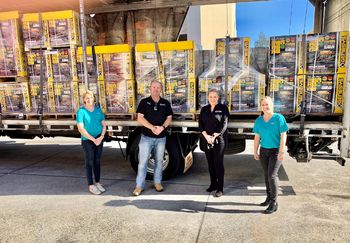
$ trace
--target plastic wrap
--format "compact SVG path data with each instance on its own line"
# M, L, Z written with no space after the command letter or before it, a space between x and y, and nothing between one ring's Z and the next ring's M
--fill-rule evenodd
M58 47L70 45L81 45L79 22L79 15L77 12L69 10L69 11L48 12L42 13L42 19L44 22L44 38L46 46L54 47Z
M287 75L287 76L271 78L270 81L269 89L267 93L272 99L274 102L274 111L279 112L294 112L296 109L296 86L297 84L295 75Z
M263 74L266 74L267 72L268 60L268 54L269 48L267 47L253 47L252 50L250 61L250 66L259 72Z
M40 88L40 81L34 80L30 80L29 83L30 96L31 100L32 110L33 112L37 112L39 107L40 101L40 93L41 95ZM43 110L44 112L48 112L49 111L48 107L49 99L47 87L48 87L47 81L46 80L43 84Z
M44 39L44 29L43 31L44 22L42 22L42 27L40 30L39 15L37 14L25 14L24 13L22 22L23 24L23 34L24 46L27 48L39 48L40 46L44 47L45 46Z
M53 81L54 101L54 110L50 111L61 113L69 113L74 112L74 104L73 97L72 82L70 81L55 81L54 83ZM52 105L51 102L50 105Z
M40 61L41 57L40 50L33 50L31 51L27 51L26 54L27 61L28 67L28 75L30 80L33 81L40 81L40 72L41 74ZM47 80L46 62L45 60L44 51L42 51L43 56L42 59L42 65L43 79L46 80Z
M234 75L242 71L246 74L248 74L250 62L250 38L249 37L245 38L230 38L229 43L230 47L229 48L228 75ZM216 75L220 76L225 75L226 41L225 37L220 39L216 39Z
M2 112L7 113L17 113L30 112L31 108L30 99L29 93L28 82L8 83L4 82L0 83L0 100Z
M45 51L45 55L47 71L48 81L62 81L77 80L76 63L76 53L75 49L63 48L65 49L61 49L49 51Z
M76 64L77 70L78 81L79 79L80 81L85 79L84 74L84 60L81 47L78 48L77 56L76 61L77 59L77 66ZM95 79L95 73L93 63L93 58L92 54L91 47L88 47L87 50L87 67L89 80L91 79Z
M79 88L79 107L85 106L84 105L83 98L82 96L86 89L85 90L85 85L84 81L80 81L78 82ZM93 92L96 97L96 100L99 101L99 97L97 93L97 84L95 80L89 80L89 90Z
M12 45L4 46L0 44L0 76L27 76L27 66L24 49L23 45Z
M163 87L162 96L169 101L174 112L179 113L196 112L196 78L202 68L202 53L198 51L193 41L187 41L185 42L181 42L159 43L158 46L160 61L158 66L157 56L155 50L155 44L140 44L136 46L136 70L137 92L137 104L144 98L150 96L149 86L153 80L157 80L162 83Z
M21 20L21 16L20 12L16 11L11 11L13 12L4 12L0 13L0 45L7 46L19 45L23 45L23 38Z

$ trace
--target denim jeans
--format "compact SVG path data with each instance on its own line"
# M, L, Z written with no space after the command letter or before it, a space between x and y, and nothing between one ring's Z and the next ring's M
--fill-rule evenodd
M282 164L282 161L278 161L277 158L279 150L279 148L268 149L261 147L260 150L259 156L260 160L264 173L267 196L268 197L275 201L277 201L278 193L278 187L279 187L278 183L277 174L279 169Z
M102 154L103 148L103 139L99 146L97 146L90 140L81 140L82 141L81 143L83 148L85 160L85 168L87 179L88 185L93 185L93 176L92 171L93 171L95 178L95 182L99 184L100 178L100 170L101 172L100 165L100 159Z
M164 153L166 141L166 137L162 138L152 138L147 136L141 135L141 139L139 143L139 160L137 176L136 181L136 187L141 188L145 187L145 181L147 173L147 167L152 148L154 149L154 155L155 161L154 170L154 174L153 178L154 184L160 184L162 180L162 172Z

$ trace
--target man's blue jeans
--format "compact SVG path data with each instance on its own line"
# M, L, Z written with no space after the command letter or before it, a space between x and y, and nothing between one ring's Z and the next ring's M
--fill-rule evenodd
M166 141L166 137L162 138L153 138L141 135L141 139L139 143L139 160L137 176L136 181L136 187L141 188L145 187L145 182L147 171L147 166L152 148L154 149L154 155L155 161L154 170L154 174L153 178L154 184L160 184L162 180L162 172L164 153Z

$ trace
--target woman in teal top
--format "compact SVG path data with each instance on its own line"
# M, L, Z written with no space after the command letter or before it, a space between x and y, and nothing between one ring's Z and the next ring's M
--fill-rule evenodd
M289 130L285 119L281 114L273 113L273 100L267 96L260 101L261 108L264 114L260 117L256 119L253 130L255 134L254 143L254 160L260 160L264 172L267 196L266 201L260 204L262 206L270 205L264 212L270 214L277 211L278 205L277 201L278 191L278 181L276 177L284 156L284 149L286 141L286 132ZM260 145L260 151L258 156L259 143Z
M93 106L96 101L95 95L89 89L83 93L84 106L78 110L77 115L77 125L78 129L81 134L81 141L84 153L85 159L85 168L89 187L89 191L93 194L98 195L105 191L105 190L100 183L100 159L102 154L103 146L103 139L106 132L106 128L105 119L103 112L99 107ZM93 172L95 177L95 184L94 186L93 179Z

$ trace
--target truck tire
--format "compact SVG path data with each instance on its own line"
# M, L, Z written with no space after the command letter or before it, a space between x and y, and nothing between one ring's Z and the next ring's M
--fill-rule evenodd
M225 152L225 154L237 154L243 152L244 152L246 146L245 139L229 139L228 142Z
M163 180L171 178L177 171L181 163L181 159L180 152L177 145L172 138L168 136L166 142L163 163ZM133 142L130 151L130 162L134 171L137 173L139 160L138 161L139 149L138 145L141 138L141 134ZM153 179L154 169L154 163L153 150L152 150L148 164L147 169L147 174L146 179L150 180Z

